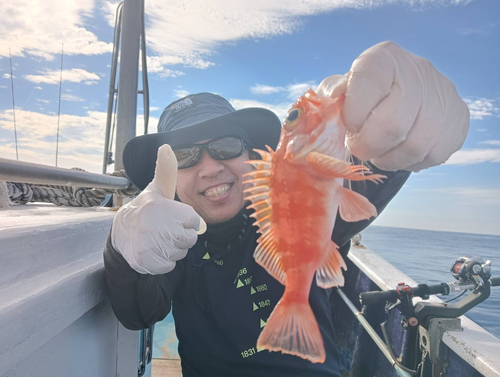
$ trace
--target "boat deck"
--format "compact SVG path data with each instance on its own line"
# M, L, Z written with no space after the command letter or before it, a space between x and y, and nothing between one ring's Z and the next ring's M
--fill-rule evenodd
M181 364L180 359L163 359L154 358L152 361L151 377L180 377L182 372L181 369Z

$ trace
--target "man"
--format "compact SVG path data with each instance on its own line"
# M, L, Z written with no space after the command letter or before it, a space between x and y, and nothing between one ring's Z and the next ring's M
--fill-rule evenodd
M236 111L221 97L206 92L183 98L169 105L160 118L158 134L141 136L130 141L124 152L124 165L130 178L144 192L117 213L104 255L107 285L114 310L119 320L130 329L146 328L163 319L172 307L184 376L340 376L328 290L320 289L314 281L310 293L310 304L319 323L327 355L325 364L314 364L295 356L256 350L256 341L272 310L283 293L284 287L252 260L258 235L243 201L242 175L251 169L244 161L250 158L251 148L276 147L281 125L274 114L264 109L245 109ZM347 77L332 76L324 80L317 89L319 95L330 96L347 93L342 117L349 131L348 146L353 155L367 162L372 170L389 176L382 185L352 182L352 189L364 195L381 211L403 185L410 173L443 162L462 145L468 129L469 115L467 107L459 97L452 83L443 76L426 60L409 53L393 43L386 42L370 48L355 61ZM162 144L170 144L178 160L177 202L163 196L158 184L173 178L159 158L154 176L157 151ZM333 236L343 255L347 254L351 237L368 225L370 221L348 224L337 218ZM200 215L208 224L208 232L197 237Z

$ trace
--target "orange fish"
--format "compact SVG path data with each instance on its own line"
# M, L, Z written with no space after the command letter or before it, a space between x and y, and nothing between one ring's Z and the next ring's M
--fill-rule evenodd
M247 174L245 183L253 185L244 191L252 204L247 207L256 210L253 214L261 234L254 255L255 260L271 275L285 286L284 294L272 313L258 339L257 348L295 355L314 362L324 362L326 357L323 340L315 317L309 303L309 293L314 276L319 287L326 288L344 285L342 270L347 268L331 237L338 209L342 218L347 221L357 221L377 216L376 208L363 196L343 187L343 179L379 181L386 176L371 173L367 167L360 165L353 166L344 160L346 153L345 139L346 131L340 116L345 96L341 95L335 98L320 97L310 88L292 107L284 120L279 143L275 152L268 146L268 152L255 150L263 159L247 161L257 169Z

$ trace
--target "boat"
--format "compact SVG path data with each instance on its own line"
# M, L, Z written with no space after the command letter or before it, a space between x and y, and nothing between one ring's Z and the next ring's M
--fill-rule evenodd
M164 344L152 327L138 332L125 329L114 316L104 285L102 253L115 212L109 205L110 194L96 207L56 206L50 203L32 202L0 210L0 377L115 376L127 377L160 375L160 369L167 364L169 375L179 375L178 361L152 360L153 339ZM461 377L500 376L500 340L462 314L457 318L431 314L432 323L415 322L410 315L427 302L441 308L449 306L431 294L425 301L415 296L417 283L362 243L360 237L354 242L348 255L345 287L333 290L331 298L343 375L356 377L377 376L409 376L416 372L423 376ZM115 32L115 45L121 40L121 62L119 82L116 169L120 169L121 152L127 140L135 136L139 47L138 38L144 38L143 22L137 21L137 14L143 15L144 3L140 0L125 0L123 8L123 27ZM0 159L0 180L11 182L62 187L99 188L113 191L131 189L131 183L124 177L96 174ZM483 276L476 286L468 285L469 297L486 299L491 285L496 285L499 281ZM361 305L360 293L373 292L368 295L375 304ZM114 206L122 200L115 194ZM110 160L106 149L104 163ZM467 281L458 282L465 288ZM486 268L487 261L479 265Z

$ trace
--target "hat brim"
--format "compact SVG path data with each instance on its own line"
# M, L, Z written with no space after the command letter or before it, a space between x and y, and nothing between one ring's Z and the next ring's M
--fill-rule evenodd
M247 133L253 148L265 149L266 144L275 149L279 140L281 125L279 118L272 111L262 108L245 108L210 119L185 128L159 133L144 135L133 138L126 145L123 152L123 160L124 168L128 177L139 189L144 190L154 177L158 150L161 145L168 144L174 147L181 144L192 143L225 135L220 132L226 132L230 136L231 129L240 128Z

